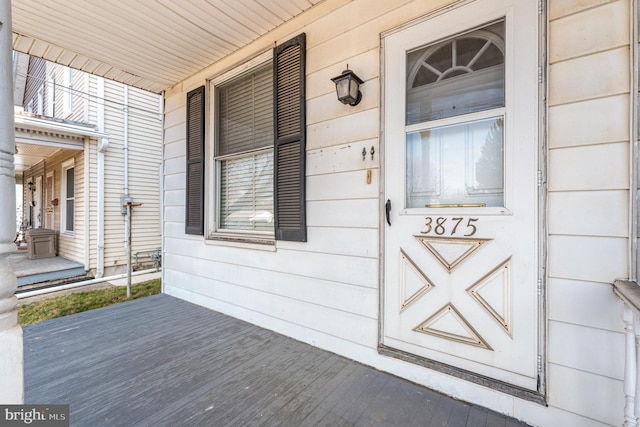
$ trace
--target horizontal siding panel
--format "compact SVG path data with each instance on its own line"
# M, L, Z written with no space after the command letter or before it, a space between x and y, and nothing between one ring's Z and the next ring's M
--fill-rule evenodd
M627 255L628 244L625 238L571 236L563 236L551 235L548 240L549 277L606 283L610 283L619 278L627 277L628 268ZM606 258L603 254L607 254Z
M184 222L171 222L165 220L163 227L163 238L175 238L180 239L186 237L184 226ZM201 241L203 239L199 236Z
M617 143L582 147L568 148L549 150L549 191L560 191L625 189L629 188L629 147L628 143Z
M164 137L166 142L170 143L171 142L180 142L185 145L186 133L186 129L184 125L180 126L175 126L165 128L165 135Z
M549 364L549 377L554 379L553 384L553 389L550 393L549 405L560 407L589 418L611 425L622 425L624 412L624 398L622 382L617 380L596 375L581 371L560 366L553 364ZM577 394L576 390L589 390L587 392Z
M340 228L318 227L308 227L308 238L306 243L301 247L299 243L282 241L278 242L278 248L296 250L303 250L306 252L329 253L337 255L377 258L379 252L378 239L379 234L377 228L365 229L367 228Z
M301 301L270 294L266 294L241 286L236 286L223 282L202 278L196 279L181 275L179 280L184 284L181 288L188 291L206 295L217 300L230 304L237 304L240 300L244 309L289 322L294 318L296 324L307 328L338 337L344 340L373 347L377 344L377 320L319 306ZM345 324L349 324L349 328L344 328Z
M186 122L186 95L185 99L179 107L169 112L165 112L164 117L165 123L165 127L168 128L176 126L184 126Z
M549 212L548 229L550 234L564 234L594 236L627 237L629 233L629 196L628 191L585 191L583 192L554 192L548 194L548 208ZM616 211L616 215L611 214Z
M184 222L185 214L184 205L172 206L165 204L164 211L164 221L180 223L184 226ZM203 237L198 236L200 241Z
M377 228L379 225L379 199L355 199L351 200L307 201L307 223L309 227L317 226L330 227L362 227Z
M357 199L373 198L377 199L379 195L379 175L378 170L373 170L371 184L366 184L366 171L361 171L347 172L307 177L307 201L330 200Z
M333 282L313 279L309 279L273 271L257 270L249 267L230 264L216 263L216 268L207 272L206 260L195 260L191 257L174 255L167 261L165 268L177 273L190 275L196 281L201 277L217 282L246 288L264 295L264 299L268 299L269 295L293 299L320 306L373 319L377 317L377 290L344 285ZM212 293L219 294L219 289L211 289ZM255 280L256 273L260 275L260 280ZM193 266L194 262L198 265Z
M185 188L186 177L184 173L180 174L164 175L164 191L179 190L184 190Z
M184 188L179 190L164 191L164 206L184 206L185 194Z
M628 14L630 9L628 0L617 1L551 22L549 26L549 59L551 63L574 57L582 56L627 45L629 44L629 21Z
M186 161L184 157L165 159L164 164L164 170L166 174L185 173L186 167Z
M551 1L549 7L549 16L551 20L576 13L605 4L609 3L613 0L565 0L563 1Z
M165 114L169 113L173 111L178 108L184 108L186 101L186 94L187 90L185 90L184 93L180 93L175 95L169 96L164 99L164 110ZM184 117L186 117L186 113L185 115Z
M306 172L308 176L340 172L360 170L367 168L378 168L378 138L357 143L328 147L307 151L307 163ZM373 146L375 153L372 160L370 152ZM361 152L364 148L366 153L364 160Z
M208 259L214 262L220 262L251 266L258 269L281 271L304 277L328 280L359 286L377 288L378 280L377 262L376 258L347 257L338 255L318 253L309 253L292 250L278 249L277 253L257 251L253 251L251 257L247 258L245 249L225 246L217 246L213 243L197 245L198 258ZM165 238L165 249L167 258L174 254L193 257L196 250L192 241L181 239Z
M589 99L628 93L629 89L629 48L625 47L550 65L549 73L549 102L550 106ZM617 70L613 74L611 70Z
M612 292L610 283L597 283L585 281L567 280L551 278L547 284L548 306L549 319L561 322L618 332L623 330L622 317L622 301ZM571 300L571 304L566 303ZM599 313L595 317L594 313Z
M624 350L624 335L622 331L618 332L605 331L587 327L553 321L549 323L549 362L555 364L611 378L622 380L624 376L624 363L612 363L612 361L623 361L625 357ZM607 348L606 352L600 351Z
M164 149L164 159L166 160L173 159L178 157L182 157L184 162L185 160L186 153L186 145L184 137L180 141L176 142L172 142L165 144Z
M548 118L549 140L549 148L554 148L624 141L629 140L629 113L630 103L628 94L602 98L552 107L549 110Z
M379 134L379 109L374 108L367 110L346 115L340 118L307 126L307 133L308 137L307 146L307 150L311 150L331 146L341 145L378 138ZM353 125L358 122L358 126Z

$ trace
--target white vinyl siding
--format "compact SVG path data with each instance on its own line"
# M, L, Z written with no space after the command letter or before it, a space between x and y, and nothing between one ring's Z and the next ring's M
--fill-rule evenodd
M304 13L203 72L167 90L165 99L164 158L164 285L166 293L226 313L451 394L459 398L507 413L534 425L622 425L624 397L620 369L623 340L620 303L610 289L614 278L629 277L628 253L630 88L629 28L631 4L628 0L548 1L549 66L540 90L549 93L547 135L548 218L548 279L546 285L548 328L548 408L378 355L379 287L381 225L379 119L383 102L380 98L380 34L452 5L452 0L391 2L355 0L315 12ZM302 29L307 33L307 193L308 243L278 242L272 252L216 244L184 233L186 92L267 49ZM346 64L363 79L362 102L353 108L338 102L330 78L340 74Z
M610 291L613 279L629 276L629 171L630 157L629 125L630 109L629 40L630 2L625 1L549 2L549 37L548 190L548 306L550 406L562 412L579 414L585 419L572 424L587 424L587 419L610 425L622 425L624 396L622 382L624 353L620 303ZM580 399L569 399L566 393L580 394ZM598 393L581 391L598 389Z
M162 245L159 230L159 200L157 171L162 157L161 143L162 137L161 123L158 119L158 96L138 89L128 88L128 115L124 110L124 85L105 79L104 84L105 100L105 131L109 136L109 146L105 154L104 201L105 208L104 213L105 268L107 274L124 272L127 262L124 249L125 227L120 205L120 198L124 193L124 165L125 125L128 139L129 193L133 200L143 205L133 209L132 220L132 253L154 250Z
M97 157L98 140L89 138L85 145L86 151L60 150L46 160L46 171L54 170L55 196L60 199L58 206L53 207L56 231L60 231L58 249L59 255L85 264L89 269L95 269L97 264L97 225L98 209L97 182L98 178ZM135 208L132 218L132 252L151 251L161 246L160 223L159 219L160 203L158 170L162 157L162 128L159 95L133 88L128 88L129 187L131 195L143 205ZM104 226L105 275L125 272L126 260L124 245L124 222L120 210L120 199L124 185L124 85L105 80L104 102L105 106L104 129L99 129L109 135L109 146L105 153ZM98 78L77 70L69 73L68 68L42 60L42 71L57 82L54 93L52 86L47 86L47 97L55 96L55 111L56 117L76 121L98 124ZM66 217L61 214L67 210L63 196L63 177L62 162L71 161L74 166L75 193L74 200L73 231L66 229ZM73 90L73 100L66 101L71 109L65 109L62 101L65 93L70 93L62 82L68 80ZM85 155L89 166L85 175ZM32 97L38 93L34 87Z

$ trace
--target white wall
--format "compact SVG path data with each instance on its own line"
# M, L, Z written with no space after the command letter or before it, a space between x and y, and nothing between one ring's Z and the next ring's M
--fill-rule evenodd
M300 16L167 92L165 103L164 168L164 286L167 293L240 318L383 369L457 397L500 411L538 425L621 425L623 401L622 386L623 341L620 304L611 291L612 280L629 276L630 150L630 1L550 0L548 15L548 160L547 285L548 335L547 387L549 407L521 400L416 366L381 356L377 353L378 318L380 190L379 154L362 160L360 152L374 146L377 154L380 129L380 34L426 14L446 2L409 1L395 2L357 0L348 3L333 1ZM184 233L185 167L185 93L269 47L304 31L307 35L307 173L308 243L277 242L275 251L218 243ZM353 108L337 103L330 78L340 73L347 65L365 80L362 103ZM373 182L366 184L366 170L372 170Z

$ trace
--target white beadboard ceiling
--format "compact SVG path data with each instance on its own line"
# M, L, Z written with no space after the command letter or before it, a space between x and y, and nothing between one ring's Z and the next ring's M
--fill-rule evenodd
M324 0L45 0L12 0L13 46L14 50L157 93L174 85L251 42Z

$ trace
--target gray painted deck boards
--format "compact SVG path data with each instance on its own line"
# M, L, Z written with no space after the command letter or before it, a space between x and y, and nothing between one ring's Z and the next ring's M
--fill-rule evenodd
M158 295L126 303L24 327L26 403L70 404L72 426L412 426L491 427L508 425L512 427L526 425L485 409L452 399L428 389L264 329L166 295Z

